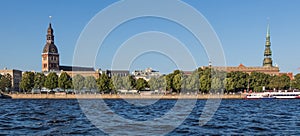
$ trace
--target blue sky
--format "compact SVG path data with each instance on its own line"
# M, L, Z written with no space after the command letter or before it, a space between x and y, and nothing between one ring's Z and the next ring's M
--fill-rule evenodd
M279 65L281 72L291 72L298 73L299 63L300 57L299 53L300 47L300 8L299 10L300 1L296 0L253 0L249 1L233 0L208 0L204 1L194 0L185 0L183 1L195 8L206 17L218 36L222 44L228 66L236 66L242 63L246 66L261 66L262 64L267 22L267 18L270 18L271 34L271 44L273 62ZM116 1L107 0L71 1L53 0L49 1L31 0L24 1L18 0L2 0L0 6L0 14L1 18L0 27L1 46L0 55L0 69L6 67L10 69L30 70L41 71L41 52L46 42L46 31L49 21L48 16L53 16L52 22L55 36L55 43L58 47L60 55L60 62L64 65L71 65L72 63L74 49L81 32L92 18L99 12L111 4ZM132 35L146 31L161 31L173 35L183 41L197 58L197 64L200 66L208 64L208 59L203 49L195 48L196 44L189 34L175 24L162 19L152 18L131 20L112 32L112 38L107 40L103 46L103 50L99 51L95 64L95 68L108 69L112 54L109 52L114 52L124 39L128 38ZM135 60L132 64L131 69L143 69L147 67L152 67L164 73L170 72L176 68L175 64L163 55L159 54L145 54Z

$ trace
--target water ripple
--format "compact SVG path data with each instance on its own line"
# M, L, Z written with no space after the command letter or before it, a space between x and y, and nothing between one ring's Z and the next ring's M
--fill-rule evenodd
M249 100L223 100L218 110L210 121L203 126L199 126L199 119L206 101L204 100L198 100L195 107L186 120L179 126L167 135L300 135L300 100ZM107 135L91 123L81 110L77 100L18 100L0 99L0 135ZM141 106L134 105L123 100L105 100L105 103L110 107L112 111L105 111L104 114L111 115L115 113L125 118L136 121L155 120L162 116L172 108L177 100L159 100L151 105ZM135 129L142 129L147 125L136 126L132 125L128 126L120 126L118 119L111 122L104 122L113 124L117 126L110 131L122 129L123 131L118 134L123 135L135 135L128 130ZM160 130L172 127L168 125L158 126L154 126L153 130ZM92 100L86 100L91 102L90 108L97 107L97 103ZM179 112L173 118L184 114ZM151 103L150 99L149 101L142 103ZM134 102L139 102L139 100L134 100ZM94 112L92 109L90 112Z

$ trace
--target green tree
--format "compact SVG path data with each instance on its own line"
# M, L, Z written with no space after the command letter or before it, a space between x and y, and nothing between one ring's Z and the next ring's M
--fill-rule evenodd
M132 75L130 75L129 78L130 84L132 89L136 88L136 83L137 85L135 77Z
M290 85L290 79L285 73L284 75L278 76L276 75L271 77L270 83L269 84L269 88L273 88L274 90L274 88L278 90L281 89L289 89Z
M268 85L270 81L270 75L258 72L252 72L250 75L248 80L249 84L249 89L253 89L256 92L262 91L263 89L263 87L268 87Z
M195 70L192 74L187 77L185 83L186 85L186 89L189 91L191 91L195 92L199 91L199 85L200 87L199 78L199 73L196 71Z
M292 83L292 87L296 89L300 89L300 74L299 73L295 75L293 80Z
M59 77L58 80L58 87L64 90L65 92L66 89L70 89L72 86L72 80L70 76L65 72L62 72Z
M114 84L110 86L115 86L113 88L117 90L120 89L124 89L123 84L123 82L122 77L115 75L113 76L112 77L112 84Z
M149 86L147 82L147 81L142 78L139 78L136 82L136 89L138 90L142 90Z
M34 87L34 77L35 79L34 75L35 76L33 72L25 72L22 76L22 78L19 86L22 90L27 92L31 91Z
M75 91L81 91L85 85L85 78L81 75L78 74L74 76L72 82L73 80L73 86Z
M46 77L43 73L36 73L34 76L34 88L40 89L40 91L43 86L44 88L44 84Z
M132 77L134 76L124 76L126 77L122 77L122 81L123 83L122 84L124 89L130 90L135 88L136 84L136 82L134 78Z
M173 88L178 94L181 90L182 82L181 74L176 74L173 79L172 86L173 84Z
M223 80L223 85L225 85L225 89L227 93L230 92L232 92L234 90L234 86L232 78L225 78L225 80Z
M166 78L165 76L161 76L159 77L153 77L148 81L148 85L149 85L151 90L165 90L166 88L166 83L167 85Z
M172 84L174 76L174 75L175 74L171 73L165 76L166 80L166 90L172 90L172 86L173 82Z
M202 75L201 76L199 80L200 80L200 87L199 87L202 92L204 93L208 93L210 91L211 87L211 80L210 75L204 74Z
M219 92L222 87L222 82L220 78L214 77L212 78L211 87L212 91L217 92Z
M58 87L58 77L56 73L55 72L51 72L47 75L44 86L49 89L52 90Z
M91 91L92 89L96 89L97 87L97 85L96 80L94 76L88 76L87 78L86 76L84 83L85 83L85 87L89 90Z
M249 74L243 72L237 71L233 72L231 72L227 74L227 78L232 78L233 86L234 86L234 90L235 92L240 91L244 91L242 90L247 89L248 85L248 80Z
M6 91L4 92L10 91L10 90L12 86L12 78L10 74L3 74L5 75L1 75L0 82L0 90L2 91Z
M109 78L106 74L102 74L97 80L98 91L99 90L101 92L106 92L111 90L109 90L110 88L109 87L110 83Z
M116 93L116 89L113 81L110 77L109 79L109 89L111 92L112 93Z

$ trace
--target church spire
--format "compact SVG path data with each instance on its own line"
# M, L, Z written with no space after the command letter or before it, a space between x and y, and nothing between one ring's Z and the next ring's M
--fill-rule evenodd
M270 26L268 22L267 28L266 41L265 46L264 57L263 66L266 67L273 67L272 62L272 57L271 59L272 54L270 46L271 46L270 37Z
M49 24L49 28L48 26L46 38L47 38L47 43L51 43L49 44L54 43L54 39L53 30L50 22Z
M54 32L52 27L51 20L51 16L49 16L50 20L49 25L47 31L47 33L46 37L47 41L43 49L42 56L42 71L44 72L55 71L59 71L59 55L58 50L55 44L54 43L54 37L53 32Z
M268 22L267 29L267 33L266 37L269 38L270 38L270 26Z
M46 39L47 37L47 43L54 43L54 38L53 31L51 23L51 20L52 16L49 16L50 22L49 21L49 26L47 30L47 34Z

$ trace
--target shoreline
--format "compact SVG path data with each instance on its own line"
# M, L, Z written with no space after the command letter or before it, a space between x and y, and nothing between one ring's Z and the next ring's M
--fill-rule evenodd
M194 95L196 94L190 95L158 95L152 94L154 95L150 95L130 94L4 94L12 98L13 99L204 99L202 100L211 99L243 99L245 96L245 94L228 94L218 95L202 94Z

